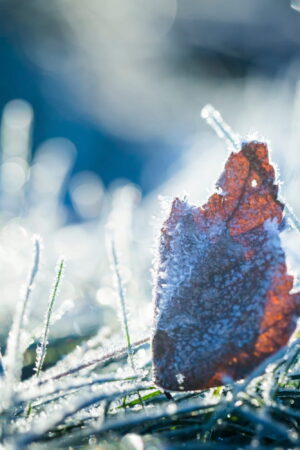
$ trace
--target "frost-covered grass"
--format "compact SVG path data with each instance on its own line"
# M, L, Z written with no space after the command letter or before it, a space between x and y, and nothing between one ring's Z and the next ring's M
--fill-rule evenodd
M154 386L152 381L149 337L151 324L151 249L156 223L148 218L158 214L157 192L142 201L138 189L129 183L117 184L106 191L95 174L85 173L69 178L75 151L71 144L62 139L44 143L30 163L30 131L32 123L32 110L25 102L14 102L5 109L2 127L2 151L0 173L0 229L1 311L0 422L1 443L4 448L105 448L139 449L146 448L231 448L247 446L295 448L300 446L298 427L300 419L300 340L296 332L291 344L267 361L245 380L219 388L193 393L166 393ZM219 174L227 151L217 156L217 142L216 151L200 155L191 149L190 158L169 182L158 190L165 195L182 194L184 189L200 202L207 196L207 184L214 182ZM295 267L300 266L293 231L288 230L285 241ZM67 188L79 221L72 221L61 201L62 192ZM19 288L26 279L25 285L19 296ZM225 128L225 134L230 137L230 129ZM288 198L294 208L293 196Z
M9 372L4 359L4 372L1 379L1 431L3 444L17 449L37 443L39 448L68 448L80 445L101 448L142 448L149 445L155 448L173 448L185 443L188 447L219 448L223 445L247 445L297 447L300 442L297 430L300 417L299 401L300 395L298 358L300 350L300 339L295 339L288 349L284 349L261 366L247 379L227 386L194 393L179 393L168 395L154 386L151 380L151 364L148 337L131 345L132 354L128 354L128 348L109 343L109 348L101 347L100 343L104 337L100 330L97 336L85 342L51 368L22 381L15 378L9 398L7 394ZM134 368L128 356L134 357Z

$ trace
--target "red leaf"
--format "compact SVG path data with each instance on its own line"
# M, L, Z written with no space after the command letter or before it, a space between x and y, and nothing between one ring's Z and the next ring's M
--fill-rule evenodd
M224 171L217 184L218 189L203 207L198 208L178 199L174 200L169 218L164 223L161 235L160 256L155 293L154 329L152 343L155 383L166 390L196 390L221 385L226 375L236 379L243 378L262 361L287 343L294 329L299 312L300 294L290 294L293 284L293 277L287 274L285 255L280 243L279 230L284 205L277 199L278 188L275 183L275 171L268 159L267 144L256 142L244 143L241 152L231 154L226 163Z

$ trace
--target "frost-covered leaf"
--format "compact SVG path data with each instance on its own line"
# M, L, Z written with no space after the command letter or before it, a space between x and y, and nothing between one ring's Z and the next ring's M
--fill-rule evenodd
M155 382L164 389L177 390L196 390L219 385L245 376L263 360L286 344L295 328L300 304L299 294L290 294L293 284L293 277L287 274L284 251L281 246L279 231L283 220L282 213L284 206L277 198L278 187L275 183L275 171L268 158L267 144L253 141L244 144L239 152L230 155L217 185L217 190L203 207L190 206L186 201L174 200L170 215L164 224L162 230L155 296L156 300L154 321L153 350Z

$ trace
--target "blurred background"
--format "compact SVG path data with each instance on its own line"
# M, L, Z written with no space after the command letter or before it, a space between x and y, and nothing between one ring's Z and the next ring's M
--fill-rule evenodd
M41 234L44 244L40 273L32 297L30 328L37 331L45 310L58 256L64 254L68 263L56 312L58 318L52 329L52 338L69 340L71 346L85 337L95 334L100 326L107 326L107 334L116 332L120 329L116 311L117 300L109 258L107 228L113 228L120 261L122 277L127 289L128 307L133 312L134 335L147 334L151 323L151 265L155 237L166 208L174 195L185 195L198 204L208 198L229 151L200 118L200 112L205 103L211 103L219 110L235 131L246 137L248 133L257 133L271 142L272 156L281 171L281 194L299 216L300 160L300 17L297 0L292 4L287 0L163 0L53 0L47 3L36 0L0 0L0 108L2 112L0 186L0 270L1 290L0 307L1 343L5 341L13 312L32 260L32 234ZM286 238L292 266L299 263L293 235ZM157 195L164 197L162 210Z

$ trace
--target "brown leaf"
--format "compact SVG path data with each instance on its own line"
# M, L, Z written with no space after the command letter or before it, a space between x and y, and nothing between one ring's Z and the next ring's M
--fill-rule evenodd
M162 228L155 295L154 327L152 343L155 384L167 390L196 390L223 384L226 375L236 379L243 378L263 360L286 344L295 328L300 302L299 294L290 294L293 284L293 277L287 274L284 251L281 246L279 231L284 206L277 198L278 187L275 183L275 171L268 159L267 145L259 142L244 143L241 152L230 154L225 169L217 184L217 190L203 207L190 206L187 202L175 199L169 216Z

